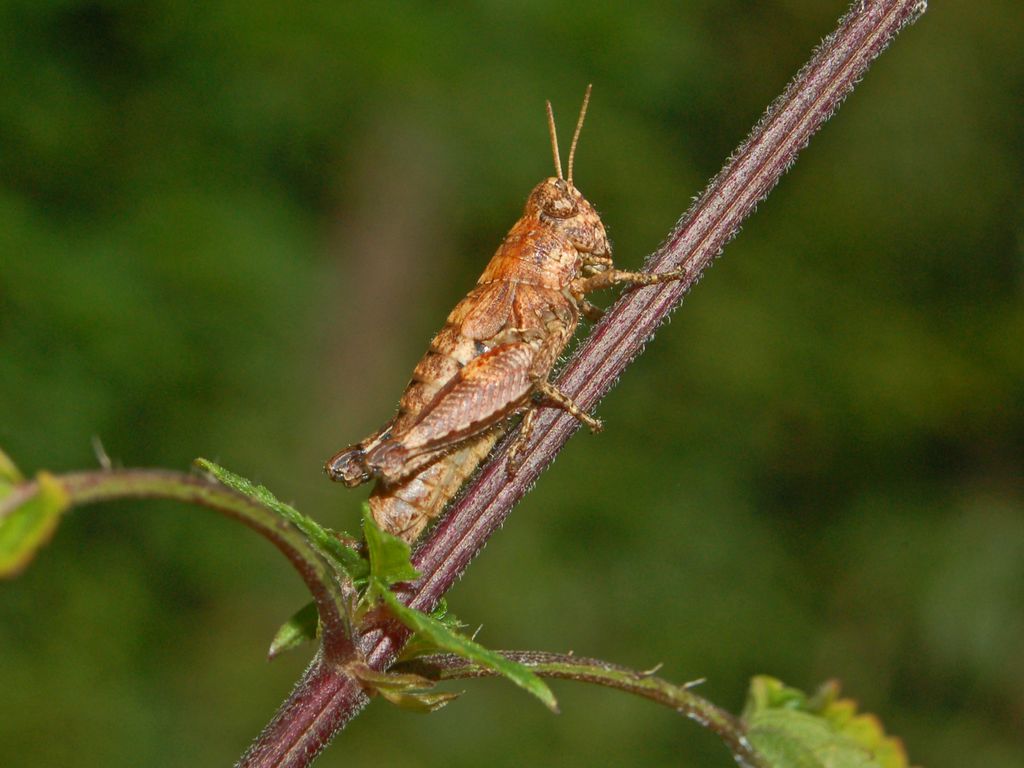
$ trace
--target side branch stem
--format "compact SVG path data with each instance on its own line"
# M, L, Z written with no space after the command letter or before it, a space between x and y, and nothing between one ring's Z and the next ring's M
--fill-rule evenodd
M541 677L591 683L637 695L668 707L710 729L720 737L732 753L738 764L744 768L755 768L762 763L744 734L743 727L737 718L692 691L693 684L675 685L649 672L640 672L601 660L554 653L525 651L501 651L503 656L527 666ZM399 665L403 672L411 672L435 681L487 677L494 677L498 673L451 654L436 654L417 658Z
M132 498L165 498L206 507L239 521L264 536L289 559L314 597L321 617L324 646L332 658L350 658L354 651L345 610L346 598L334 569L293 525L253 500L204 477L172 471L151 469L117 469L63 474L55 477L67 493L72 506ZM11 507L36 492L36 482L28 482L21 485L9 496L0 502L0 517Z

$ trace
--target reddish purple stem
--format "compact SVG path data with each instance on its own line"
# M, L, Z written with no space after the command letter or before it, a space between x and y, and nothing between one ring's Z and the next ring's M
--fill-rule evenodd
M661 272L685 265L688 277L676 282L632 290L617 302L573 356L557 383L587 411L595 407L650 338L765 195L772 189L816 130L826 121L864 74L869 65L905 25L915 20L927 8L924 0L865 0L857 2L767 112L747 139L677 225L664 244L646 263L647 270ZM509 479L506 472L508 438L496 450L493 457L416 553L414 563L423 575L402 597L421 611L433 608L579 426L571 416L551 408L539 417L517 473ZM340 670L332 670L318 655L296 689L238 765L304 767L367 702L366 695ZM360 647L372 669L385 670L407 638L407 630L397 628L364 635Z

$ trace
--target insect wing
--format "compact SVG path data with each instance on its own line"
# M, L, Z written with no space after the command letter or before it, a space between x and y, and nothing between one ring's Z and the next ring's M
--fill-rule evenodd
M519 342L502 345L476 358L459 371L423 410L418 421L407 431L383 443L367 455L366 462L387 479L404 476L407 463L419 456L445 449L470 436L477 434L507 417L529 396L533 386L530 369L536 351L528 344Z
M472 291L454 311L452 320L459 323L461 332L465 337L475 340L485 340L497 335L505 326L509 318L516 292L516 284L505 281L494 281L480 286ZM457 316L467 309L463 317Z

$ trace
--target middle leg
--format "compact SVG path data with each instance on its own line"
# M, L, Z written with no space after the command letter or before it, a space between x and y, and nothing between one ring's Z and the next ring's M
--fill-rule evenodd
M568 395L563 392L550 382L546 380L540 380L535 383L536 390L541 397L550 404L564 410L589 428L592 433L600 433L603 429L603 423L598 419L589 415Z

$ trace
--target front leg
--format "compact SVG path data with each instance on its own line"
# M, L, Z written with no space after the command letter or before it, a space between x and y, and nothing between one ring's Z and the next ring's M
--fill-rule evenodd
M632 272L615 269L608 269L591 276L575 279L572 286L574 293L584 294L594 291L601 290L622 283L640 286L658 284L683 279L688 275L687 267L680 267L676 269L662 273Z

